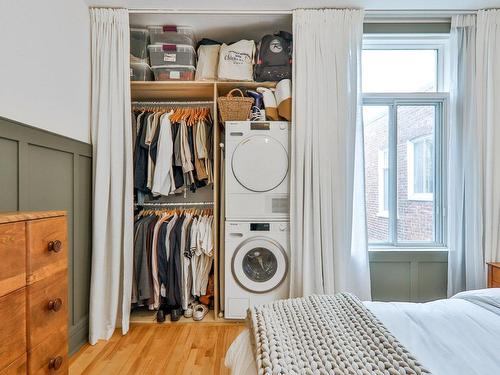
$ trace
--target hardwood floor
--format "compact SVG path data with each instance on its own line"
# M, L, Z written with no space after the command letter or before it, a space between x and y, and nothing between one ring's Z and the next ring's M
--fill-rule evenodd
M193 375L230 374L224 365L224 357L227 349L235 338L244 328L244 324L228 323L193 323L155 324L132 324L129 333L123 337L118 329L108 342L100 342L94 346L86 345L70 359L70 375L89 374L124 375L130 374L145 375L160 374L164 375L185 374Z

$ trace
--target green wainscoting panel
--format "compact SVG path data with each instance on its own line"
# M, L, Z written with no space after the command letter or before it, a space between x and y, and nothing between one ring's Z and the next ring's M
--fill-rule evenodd
M81 142L0 117L0 186L2 193L0 197L0 211L31 210L66 210L68 215L68 242L69 246L68 259L69 327L69 349L72 354L88 340L88 310L90 279L91 245L92 170L92 145Z
M418 262L418 286L417 297L419 301L429 301L447 297L447 261L435 262L424 262Z
M382 250L370 251L370 266L372 297L373 301L394 301L425 302L447 297L447 250L405 250Z
M411 284L409 276L410 272L410 264L407 262L372 262L370 265L370 269L372 289L372 296L374 300L389 301L407 301L410 299L411 289Z
M18 156L18 143L13 140L0 138L0 189L2 193L0 195L0 207L6 211L16 211L18 204L18 166L17 162Z
M70 341L70 347L76 348L80 346L82 342L86 342L88 337L88 324L91 262L92 237L86 234L92 232L92 215L91 204L86 204L86 202L92 202L92 180L87 177L92 175L92 161L91 157L80 155L76 161L78 173L75 180L75 191L76 201L75 212L79 212L79 215L75 216L75 243L79 246L73 257L73 289L78 292L78 296L73 301L72 319L75 322L73 335Z

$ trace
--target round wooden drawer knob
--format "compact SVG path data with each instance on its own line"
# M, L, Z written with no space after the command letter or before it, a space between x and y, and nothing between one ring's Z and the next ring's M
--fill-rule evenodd
M63 303L61 298L55 298L57 299L50 300L48 304L49 311L50 310L56 312L60 310L62 306Z
M49 366L48 366L50 370L57 370L61 367L63 362L63 358L60 356L58 356L54 358L51 358L49 362Z
M57 240L53 241L50 241L48 244L48 250L57 253L62 249L62 245L61 241Z

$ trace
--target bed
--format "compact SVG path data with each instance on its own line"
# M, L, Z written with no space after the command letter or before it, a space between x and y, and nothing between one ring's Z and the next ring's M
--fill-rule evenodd
M410 352L434 375L473 375L500 374L500 288L459 293L451 298L426 303L378 302L362 302L396 338ZM226 355L225 363L233 375L256 375L257 369L250 332L247 328L235 340L230 346Z

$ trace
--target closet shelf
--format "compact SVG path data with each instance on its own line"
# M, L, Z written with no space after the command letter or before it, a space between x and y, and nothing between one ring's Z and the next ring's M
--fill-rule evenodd
M272 88L276 86L276 82L243 82L199 81L133 81L131 84L131 94L132 100L182 99L183 100L189 99L196 100L213 100L216 89L218 95L225 95L234 88L238 87L248 89L254 89L258 87L263 87Z
M189 99L194 100L213 100L214 92L214 83L197 81L151 81L141 82L135 81L131 83L131 94L132 100L155 100L166 99L185 100Z

